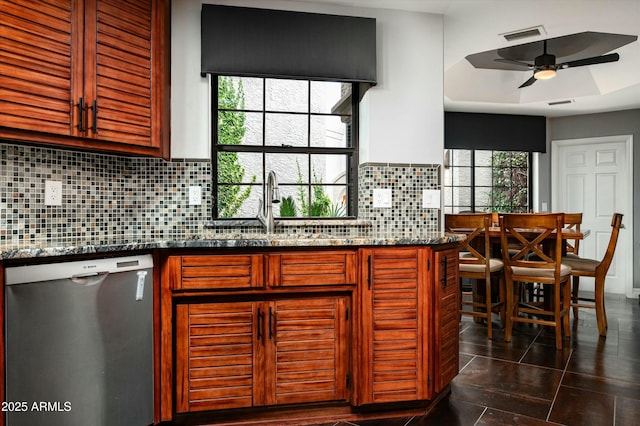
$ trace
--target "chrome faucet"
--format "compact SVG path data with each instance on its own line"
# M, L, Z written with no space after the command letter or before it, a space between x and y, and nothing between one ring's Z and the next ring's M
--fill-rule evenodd
M275 224L273 212L273 204L280 202L278 183L277 177L274 171L270 171L266 184L265 191L264 202L260 200L259 212L257 218L265 229L266 233L272 233L275 228Z

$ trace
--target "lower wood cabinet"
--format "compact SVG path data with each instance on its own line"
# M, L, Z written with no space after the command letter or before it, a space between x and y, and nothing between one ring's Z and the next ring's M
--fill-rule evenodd
M350 334L349 320L350 298L346 296L330 296L261 301L177 304L176 309L176 412L183 412L284 404L346 400L348 375Z
M431 394L429 356L430 352L429 309L431 296L427 284L427 263L430 252L429 248L403 247L363 249L360 252L361 279L360 286L359 352L356 364L358 381L355 399L357 405L430 399Z
M435 363L434 392L439 392L445 388L458 373L459 369L459 316L460 296L458 272L458 249L438 251L434 252L434 260L435 322L434 332L435 354Z
M162 372L161 415L163 421L172 421L174 415L193 412L251 408L256 410L226 411L227 415L257 416L270 411L268 407L281 405L291 409L297 404L320 403L327 408L352 406L355 411L377 404L409 403L413 401L436 401L458 372L459 296L457 247L451 246L396 246L337 249L241 251L210 254L200 252L170 255L164 258L162 277Z

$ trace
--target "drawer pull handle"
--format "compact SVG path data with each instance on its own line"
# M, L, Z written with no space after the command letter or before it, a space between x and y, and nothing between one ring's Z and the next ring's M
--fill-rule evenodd
M371 255L368 255L367 261L368 265L368 280L367 278L368 285L368 289L371 289L372 283L372 266Z
M442 276L440 280L444 287L446 288L447 284L447 257L445 256L441 262L441 263L443 267L443 272Z
M85 117L84 117L86 109L83 98L81 96L77 105L79 114L77 127L80 132L85 132L86 130L84 125L84 121Z
M270 340L273 339L274 333L274 326L275 316L271 307L269 309L269 338Z

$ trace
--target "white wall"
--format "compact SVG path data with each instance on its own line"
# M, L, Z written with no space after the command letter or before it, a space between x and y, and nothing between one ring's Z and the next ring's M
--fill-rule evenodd
M270 0L204 1L192 0L172 0L171 99L172 158L210 158L209 127L209 99L207 79L200 77L200 12L202 3L210 3L368 17L377 18L377 39L378 85L367 92L361 104L360 161L365 162L442 164L443 147L443 15L368 8L350 8L331 5Z

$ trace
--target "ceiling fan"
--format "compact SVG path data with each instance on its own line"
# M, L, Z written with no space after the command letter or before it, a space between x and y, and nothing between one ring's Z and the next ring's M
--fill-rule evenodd
M531 86L536 80L553 78L559 70L618 61L620 57L618 53L608 53L637 40L638 36L634 35L593 32L582 32L523 44L510 46L469 55L465 57L474 67L479 68L520 71L533 70L533 76L523 83L519 88Z
M495 61L515 64L533 70L533 75L518 88L528 87L538 80L543 80L555 77L558 70L562 69L599 64L604 63L615 62L619 60L619 54L615 53L560 63L556 63L556 56L547 52L547 41L544 39L544 49L543 54L534 58L534 64L514 60L501 58L495 59Z

